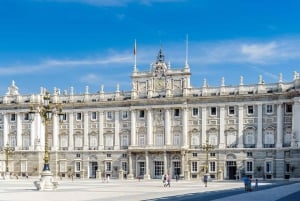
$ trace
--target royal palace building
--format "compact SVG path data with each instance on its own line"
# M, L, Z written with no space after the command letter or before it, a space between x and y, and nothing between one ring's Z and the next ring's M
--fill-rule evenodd
M281 73L278 77L278 82L266 84L260 75L256 84L249 85L243 84L243 77L240 77L240 83L236 86L226 86L223 77L219 87L209 87L205 79L198 88L190 85L191 72L187 61L183 68L173 68L165 61L163 53L160 49L155 63L151 65L149 71L140 71L134 66L131 78L131 91L120 91L118 85L113 93L104 92L103 84L97 93L90 93L87 86L84 94L74 94L74 88L61 92L57 88L50 92L50 104L62 108L63 116L61 121L56 114L46 126L41 115L37 112L34 119L29 118L33 107L38 112L47 92L43 87L39 94L21 95L14 81L8 88L8 92L0 98L0 156L0 174L4 174L7 166L12 175L28 176L37 176L41 173L44 160L45 147L49 148L49 162L52 173L57 177L94 178L108 177L122 179L132 179L136 178L151 179L161 178L161 175L166 174L183 179L200 179L207 171L212 179L221 180L236 180L245 175L260 179L300 179L300 84L299 73L295 72L290 82L284 82ZM5 150L9 147L14 149L7 155Z

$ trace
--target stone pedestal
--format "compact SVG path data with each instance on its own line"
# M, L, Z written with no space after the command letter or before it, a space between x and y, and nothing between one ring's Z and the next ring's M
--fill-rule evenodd
M151 178L149 174L145 174L147 175L144 175L144 179L148 180L152 179Z
M5 172L3 178L5 180L10 180L10 172Z
M53 180L53 175L50 171L46 170L41 173L41 177L40 181L35 181L34 184L36 186L37 190L42 191L49 191L56 190L58 185L58 182Z
M118 176L120 180L123 180L124 175L123 177L124 170L123 172L123 170L119 170L119 176Z

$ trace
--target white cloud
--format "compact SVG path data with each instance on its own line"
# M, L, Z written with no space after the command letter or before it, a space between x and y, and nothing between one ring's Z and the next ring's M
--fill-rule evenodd
M271 43L261 44L243 44L241 47L241 53L247 56L251 60L256 61L269 57L275 57L278 52L276 51L278 47L279 46L275 43L277 42L269 42Z

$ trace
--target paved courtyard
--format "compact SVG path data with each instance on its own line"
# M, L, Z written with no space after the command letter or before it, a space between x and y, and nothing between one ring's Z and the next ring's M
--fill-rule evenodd
M297 191L300 189L300 183L293 183L279 187L248 193L243 192L243 183L239 181L237 182L210 182L206 189L201 181L172 181L170 189L169 187L164 188L160 180L139 181L135 180L111 180L107 183L100 180L59 180L59 185L57 191L37 191L32 183L38 179L24 179L0 180L0 201L57 201L95 201L99 200L103 201L120 200L124 201L153 200L163 199L168 201L168 197L172 197L172 200L188 200L183 198L186 196L199 195L202 193L216 192L224 190L239 191L238 194L230 197L217 198L218 201L230 200L231 201L239 200L247 201L241 196L250 196L251 200L256 199L250 195L256 196L259 193L264 194L268 193L267 191L272 190L277 193L273 200L276 200L284 196ZM274 183L261 183L261 185L274 185ZM285 188L284 193L276 188ZM260 200L264 200L261 194L259 196ZM271 195L267 195L266 198L266 199Z

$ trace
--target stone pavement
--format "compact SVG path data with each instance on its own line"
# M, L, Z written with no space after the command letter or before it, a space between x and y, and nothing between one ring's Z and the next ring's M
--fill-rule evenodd
M124 201L153 200L158 199L163 197L166 201L171 196L179 196L183 197L190 194L199 193L206 193L212 191L243 189L243 184L241 181L235 182L209 182L207 188L205 188L202 182L196 181L172 181L170 189L169 187L164 188L162 184L161 180L141 180L140 182L136 180L111 180L107 183L100 180L83 180L77 179L73 181L69 180L59 180L59 185L57 191L37 191L34 186L33 182L37 180L33 178L28 180L24 179L0 180L0 201L71 201L99 201L97 200L105 201L120 200ZM300 183L291 183L291 184L259 191L245 193L243 192L236 195L214 200L217 201L242 201L254 200L267 201L273 201L300 190ZM264 183L264 185L274 185L271 183Z

